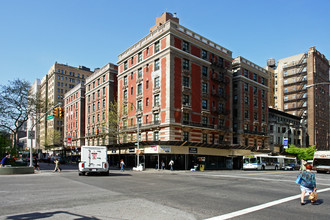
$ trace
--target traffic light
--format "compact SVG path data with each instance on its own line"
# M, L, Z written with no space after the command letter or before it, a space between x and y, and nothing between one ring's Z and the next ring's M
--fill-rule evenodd
M64 109L61 107L59 107L59 118L64 118Z
M58 118L59 116L59 109L57 107L53 109L53 113L54 117Z
M96 134L97 135L99 135L99 129L97 127Z

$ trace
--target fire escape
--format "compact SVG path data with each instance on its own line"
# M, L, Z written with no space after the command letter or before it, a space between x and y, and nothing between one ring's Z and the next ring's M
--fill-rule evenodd
M306 52L301 58L298 63L288 66L284 67L282 71L286 71L290 69L296 69L296 70L295 74L292 74L284 76L284 79L293 77L296 79L294 83L287 84L284 86L292 86L293 84L297 86L296 90L295 90L289 93L294 93L296 96L294 100L293 101L295 103L295 107L292 107L288 110L293 110L295 111L297 116L301 117L306 109L307 109L306 100L307 102L307 91L306 87L307 81L307 63L306 59L308 55ZM290 100L291 102L292 103L292 100Z

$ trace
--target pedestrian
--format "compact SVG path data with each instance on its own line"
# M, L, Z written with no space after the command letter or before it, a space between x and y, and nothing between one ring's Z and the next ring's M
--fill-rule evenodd
M7 155L3 158L2 159L0 163L0 167L4 167L5 165L9 163L9 155Z
M165 163L162 159L161 164L161 169L164 170L165 168Z
M54 172L58 171L60 174L61 170L61 169L59 165L60 165L60 163L58 159L56 157L54 161L55 165L55 168L53 172Z
M120 169L123 173L124 171L124 166L126 166L123 160L124 159L121 159L120 164L121 169Z
M304 199L306 192L309 194L313 193L311 192L316 192L316 183L315 174L311 172L312 166L313 165L308 164L304 167L306 167L306 170L302 170L299 174L297 178L297 183L300 184L301 194L301 205L305 205L306 203L304 200ZM315 201L311 200L311 202L313 205Z
M172 160L171 159L169 163L170 167L170 170L173 171L173 169L174 161Z
M40 169L38 157L34 157L33 162L34 166L34 170L36 170L40 171Z
M300 170L306 170L306 168L307 162L303 159L302 158L301 163Z

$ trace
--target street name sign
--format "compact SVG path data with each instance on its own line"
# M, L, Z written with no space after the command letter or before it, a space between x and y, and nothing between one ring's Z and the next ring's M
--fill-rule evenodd
M54 115L49 115L51 116L47 116L47 120L49 120L54 119Z

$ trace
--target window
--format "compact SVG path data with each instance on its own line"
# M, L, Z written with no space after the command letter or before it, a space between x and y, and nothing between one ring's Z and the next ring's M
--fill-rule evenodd
M258 120L258 115L255 111L254 116L254 120Z
M207 51L202 49L202 59L207 59Z
M154 46L155 46L155 51L154 49L155 53L159 52L160 48L160 44L159 41L157 41Z
M159 82L159 76L158 76L154 78L154 88L159 88L160 87Z
M100 108L100 102L98 102L97 105L97 110L101 109Z
M142 124L142 117L137 117L137 122L140 127Z
M202 66L202 75L206 77L207 77L208 73L208 67L204 66Z
M183 94L183 105L189 105L190 103L189 95Z
M248 78L248 70L244 69L244 76Z
M256 94L257 94L257 87L255 85L253 88L253 93Z
M137 108L140 112L142 109L142 100L139 100L137 104Z
M154 141L158 141L159 139L159 133L160 132L156 131L154 133Z
M142 76L142 68L139 68L138 71L138 78L141 78Z
M185 41L183 41L182 50L186 52L189 52L189 43Z
M127 70L128 66L127 61L125 61L124 64L124 70Z
M253 73L253 80L256 81L257 81L257 74Z
M183 114L183 123L188 123L189 121L189 113L185 112Z
M103 78L103 84L106 80L106 75L104 75Z
M148 121L149 117L147 114L145 117L145 121L147 125L148 123L149 119ZM146 135L147 135L147 134L146 133Z
M156 59L154 62L154 71L156 71L160 69L160 63L159 59Z
M244 99L244 103L247 104L249 103L249 99L248 96L245 96Z
M149 106L149 98L146 98L146 106Z
M97 93L97 97L100 97L100 90L98 90Z
M158 94L154 96L154 106L159 106L159 94Z
M126 99L127 99L127 90L125 90L124 93L123 98Z
M250 111L246 110L244 112L244 118L249 118L249 112Z
M141 95L142 93L142 84L140 84L142 83L138 84L138 95Z
M183 59L183 69L185 70L189 70L190 69L189 66L189 60L185 59Z
M183 141L189 141L189 132L184 131L183 134Z
M208 101L204 99L202 101L202 109L207 109L208 107Z
M208 93L208 84L206 83L202 83L202 93Z
M261 93L262 98L266 97L265 96L265 90L262 90Z
M247 93L248 91L248 83L244 83L244 89Z
M142 60L142 52L138 53L138 62L141 62Z
M133 95L133 91L134 91L133 87L131 87L131 95Z
M238 96L236 95L234 95L234 103L237 103L238 101Z
M123 113L126 114L128 113L128 109L127 105L124 105L123 109Z
M150 88L149 87L149 80L147 80L146 83L146 89Z
M157 125L159 122L159 113L155 113L154 116L154 121Z
M190 87L189 84L190 84L189 81L189 77L183 76L183 86L186 87Z
M207 143L207 134L203 134L202 138L202 142L205 143Z
M208 117L206 116L202 116L202 123L203 125L207 125L208 123Z
M254 107L258 107L258 104L257 99L255 99L253 100L254 104Z

